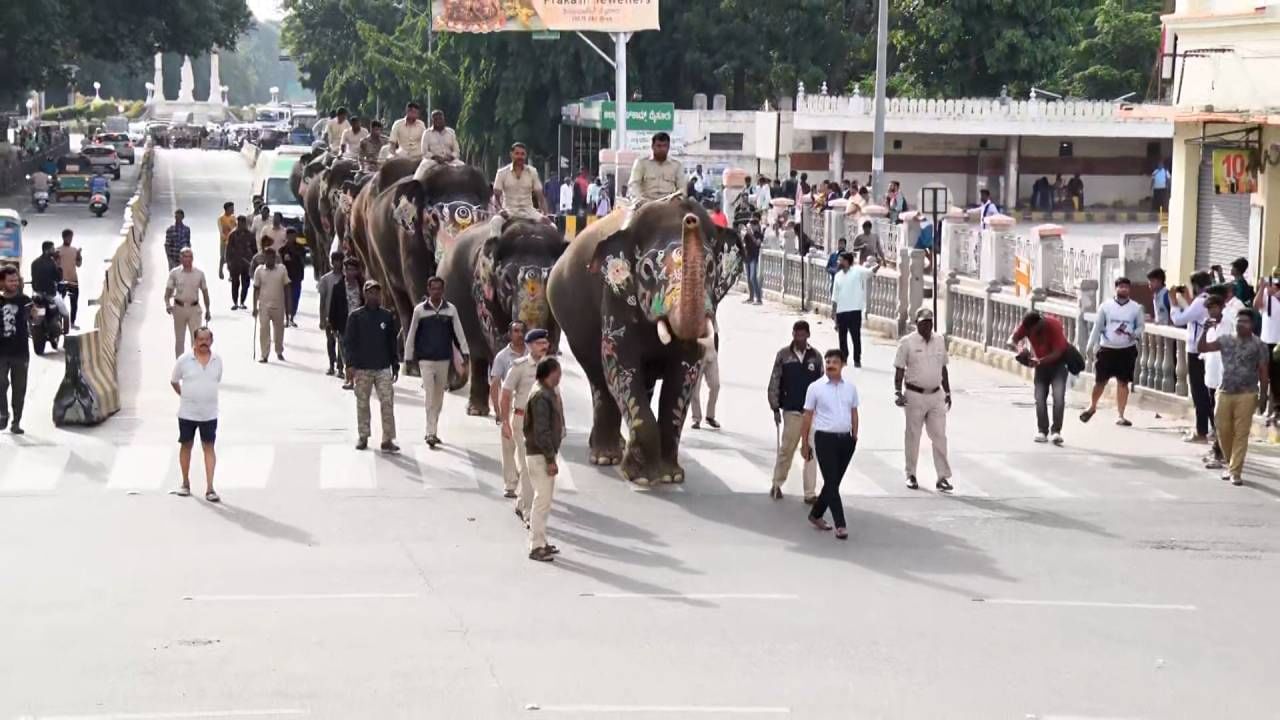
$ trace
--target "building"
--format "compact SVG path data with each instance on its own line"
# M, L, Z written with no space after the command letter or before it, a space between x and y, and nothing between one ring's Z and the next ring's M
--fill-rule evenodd
M1193 271L1221 264L1225 269L1237 256L1250 259L1251 274L1265 273L1280 262L1280 121L1280 0L1177 0L1174 13L1164 16L1164 81L1165 106L1132 108L1130 117L1163 118L1173 123L1173 175L1171 188L1168 250L1164 265L1171 278L1183 280Z

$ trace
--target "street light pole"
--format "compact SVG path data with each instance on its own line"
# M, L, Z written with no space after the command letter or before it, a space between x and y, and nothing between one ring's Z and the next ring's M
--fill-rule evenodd
M621 161L621 154L626 146L627 120L627 57L626 48L630 33L620 32L614 34L615 48L615 136L613 145L615 150L615 200L622 197L623 191Z
M874 128L872 158L872 192L873 202L885 197L887 189L884 176L885 138L885 108L886 100L888 19L889 5L888 0L879 0L876 66L876 79L874 105Z

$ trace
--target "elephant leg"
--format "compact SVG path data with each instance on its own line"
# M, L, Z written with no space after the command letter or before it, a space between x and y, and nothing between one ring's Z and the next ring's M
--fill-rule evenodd
M604 359L604 369L610 393L616 401L630 434L621 465L623 476L628 480L638 485L649 486L659 478L661 473L661 450L658 424L648 401L651 388L644 371L643 363L631 363L615 354L605 354Z
M483 357L479 357L477 353L473 353L470 358L470 390L467 414L473 416L488 416L490 409L489 382L490 359Z
M678 457L679 445L692 395L696 388L701 369L701 364L696 349L672 359L665 367L659 405L658 425L663 469L657 480L666 483L680 483L684 481L685 474Z

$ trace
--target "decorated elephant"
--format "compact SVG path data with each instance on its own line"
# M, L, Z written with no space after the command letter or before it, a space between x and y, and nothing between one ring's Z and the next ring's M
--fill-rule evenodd
M365 218L371 275L380 281L384 289L384 300L397 311L403 329L408 327L414 305L425 297L427 280L436 274L441 259L456 237L473 224L485 218L491 195L491 185L482 173L468 166L436 166L421 182L410 175L391 184L372 198Z
M529 328L541 328L550 331L553 348L558 342L559 330L552 316L546 295L547 276L566 247L562 234L550 223L515 220L507 223L500 237L494 238L487 222L464 231L443 259L438 274L446 281L446 298L457 308L471 352L469 415L487 415L489 411L488 374L493 359L507 342L507 330L511 322L520 320Z
M318 275L328 271L328 258L335 239L340 240L344 239L348 233L346 225L347 213L343 213L340 219L339 212L342 207L348 184L354 181L360 171L360 166L356 161L347 159L336 159L318 175L312 184L318 186L316 205L324 232L322 236L311 240L315 243L314 252L315 257L324 256L324 268L317 268Z
M361 188L353 200L348 221L349 227L349 243L356 256L362 262L367 276L381 278L385 277L385 270L378 265L369 240L369 219L374 201L382 191L404 178L412 176L418 165L416 161L405 159L394 159L386 162L369 179Z
M637 484L682 482L685 474L678 461L679 440L692 393L701 371L702 349L697 340L713 332L716 307L732 283L736 263L724 257L740 250L740 238L731 230L715 226L701 206L685 199L650 202L634 213L624 228L620 212L592 225L574 239L550 274L547 291L552 311L591 385L595 413L588 448L592 464L621 464L624 477ZM651 397L658 379L663 381L657 418L651 409ZM630 435L625 445L618 428L624 418Z

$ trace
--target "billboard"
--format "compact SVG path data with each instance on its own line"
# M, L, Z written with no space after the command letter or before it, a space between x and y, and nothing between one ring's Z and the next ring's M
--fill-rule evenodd
M1249 162L1249 150L1241 148L1219 148L1212 151L1213 177L1215 194L1249 194L1257 191L1257 180Z
M659 0L435 0L432 4L432 26L437 32L483 33L509 31L526 32L569 31L624 32L659 29Z

